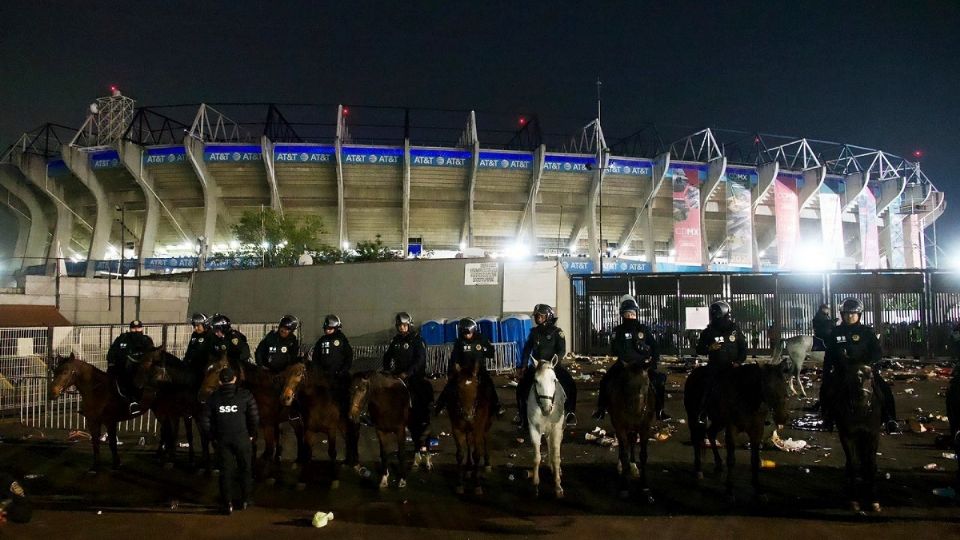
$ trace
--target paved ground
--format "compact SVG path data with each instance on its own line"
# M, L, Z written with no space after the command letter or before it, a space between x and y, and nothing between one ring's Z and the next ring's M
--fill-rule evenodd
M0 423L0 462L33 476L25 482L40 506L34 521L27 526L1 525L0 537L51 537L88 538L183 535L190 538L249 537L262 533L278 538L326 534L361 537L430 538L541 537L655 534L659 537L758 537L785 534L792 538L859 537L869 534L885 537L960 537L958 509L954 501L935 496L931 490L950 484L957 467L935 445L936 436L947 424L933 419L927 432L881 437L879 497L884 506L882 513L857 517L844 508L842 455L835 435L788 428L781 436L807 440L814 448L792 455L773 449L763 452L777 467L764 470L761 478L770 496L765 504L755 501L748 483L748 452L738 449L737 501L725 502L721 478L709 478L697 484L691 473L691 451L686 425L673 421L664 428L673 431L668 440L651 444L649 476L655 502L649 505L638 495L624 501L616 496L616 451L585 441L584 434L595 427L589 416L595 397L596 382L581 381L580 427L568 431L563 450L565 500L546 495L534 499L525 476L533 455L528 443L521 444L507 419L494 424L493 471L485 476L486 495L455 496L455 475L452 439L443 435L433 471L413 472L408 488L378 491L373 479L363 479L345 468L339 489L332 489L326 471L318 466L296 471L285 461L275 484L257 483L255 508L228 518L213 514L217 480L196 474L182 461L169 470L154 461L149 445L141 448L132 434L124 438L122 470L87 476L90 457L88 442L68 443L65 432L27 429L12 421ZM925 380L898 380L894 382L902 418L943 414L943 378ZM682 374L673 374L667 410L677 418L682 418ZM376 461L374 433L365 427L360 456L370 468ZM336 517L325 530L310 529L309 517L317 510L332 511ZM807 401L792 399L793 418L802 418ZM434 420L435 432L449 430L446 416ZM512 404L510 388L500 389L504 402ZM314 454L325 459L326 449L317 447ZM300 492L295 484L303 479L308 486ZM546 473L543 492L551 493Z

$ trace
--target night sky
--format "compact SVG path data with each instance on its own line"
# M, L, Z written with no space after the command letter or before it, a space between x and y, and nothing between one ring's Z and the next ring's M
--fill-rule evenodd
M906 156L922 148L924 171L946 195L950 208L938 224L940 246L960 256L960 151L960 2L842 2L750 3L728 2L607 3L596 8L586 2L476 2L472 4L403 2L65 2L4 0L0 5L0 145L5 148L21 133L48 121L80 126L88 104L112 83L144 105L241 101L423 106L539 114L545 131L571 133L594 115L597 76L603 80L604 129L609 142L650 122L672 126L718 127L852 143ZM0 216L0 251L9 254L15 222L3 211Z

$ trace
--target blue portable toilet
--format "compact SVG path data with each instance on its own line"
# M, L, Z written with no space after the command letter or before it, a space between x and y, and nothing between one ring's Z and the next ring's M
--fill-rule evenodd
M440 319L436 320L430 320L423 323L420 330L422 338L427 345L442 345L445 341L445 327L446 319Z
M478 319L478 324L483 335L493 343L501 342L500 335L499 321L497 317L489 316Z
M518 367L522 365L523 361L520 357L528 336L532 328L532 321L529 315L513 315L504 319L500 323L500 342L512 342L516 343L517 354L516 365Z
M451 343L455 342L458 336L458 332L459 318L455 318L451 319L448 319L444 326L444 343Z

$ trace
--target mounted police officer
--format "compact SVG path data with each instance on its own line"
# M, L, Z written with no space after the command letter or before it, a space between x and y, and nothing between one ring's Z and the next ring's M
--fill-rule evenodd
M330 383L342 406L346 407L349 395L350 371L353 359L353 349L342 330L342 323L337 315L329 314L324 318L323 329L324 333L317 341L312 352L312 366L322 372Z
M648 374L655 391L656 400L655 409L659 420L666 420L670 418L664 411L666 376L657 371L659 359L658 345L649 327L639 322L639 306L633 297L625 295L620 305L621 324L613 329L614 336L611 346L612 353L618 359L603 377L600 384L598 395L598 406L592 417L599 421L605 417L608 405L609 386L623 371L627 364L642 363L648 366Z
M210 322L210 326L213 332L213 350L216 352L226 352L228 358L238 369L244 362L249 362L251 357L249 345L246 336L237 330L232 328L231 321L227 316L218 313L211 317Z
M193 314L188 322L194 327L186 350L183 359L184 364L190 367L193 372L198 376L198 382L202 378L209 363L214 346L214 341L210 327L210 317L205 314L197 312Z
M107 358L107 372L114 380L121 395L129 401L129 414L138 414L145 410L138 401L141 393L132 382L136 369L144 352L154 348L154 342L150 337L143 333L143 323L139 320L133 320L129 326L129 331L123 333L115 339L108 351Z
M470 318L462 318L458 324L458 336L454 344L448 364L447 377L447 382L437 401L434 414L439 414L454 395L457 382L458 368L471 368L476 364L479 382L488 394L492 412L499 417L503 412L495 386L486 366L487 361L495 357L495 350L489 339L480 332L479 326L475 320Z
M383 370L404 381L411 395L413 417L421 419L425 426L429 421L429 409L433 399L433 389L425 379L426 359L426 346L419 332L414 328L412 316L405 312L400 312L395 317L395 326L397 333L391 340L383 358Z
M852 368L860 365L871 366L873 370L873 381L881 397L881 418L888 433L898 432L899 427L896 421L895 403L890 386L879 374L877 365L882 357L881 347L874 329L861 323L864 307L861 301L853 297L844 299L840 309L842 323L834 328L827 340L823 368L823 378L820 390L821 413L825 429L833 430L832 412L828 405L830 396L833 391L838 368Z
M298 360L299 356L299 342L294 332L299 328L299 321L294 315L286 315L279 321L277 329L269 332L258 345L255 352L256 364L261 367L266 368L274 374L279 373Z
M812 322L814 334L814 345L813 350L818 351L824 351L826 342L838 320L839 319L830 317L830 306L822 303Z
M246 509L251 503L250 497L252 493L252 442L257 431L259 420L259 415L255 399L249 391L236 385L237 378L233 370L227 366L219 373L220 387L208 401L201 417L201 428L210 435L215 442L221 472L220 479L220 491L223 511L228 515L233 512L233 476L235 472L240 475L241 492L240 509Z
M527 423L526 401L534 382L534 370L530 362L534 360L551 360L555 355L559 360L555 369L556 376L566 395L564 406L567 425L572 426L577 424L576 409L576 387L571 374L560 364L566 353L565 335L562 330L556 326L557 316L555 311L550 305L538 304L533 309L533 318L536 325L529 334L521 356L523 363L522 374L517 389L518 417L521 429L525 430Z
M698 419L702 424L706 419L705 415L706 403L716 398L719 388L720 378L732 376L734 368L745 362L747 355L747 345L745 337L738 325L733 321L730 306L726 301L717 301L709 306L709 315L710 321L706 329L701 332L697 342L696 351L698 355L705 355L709 358L706 367L707 379Z

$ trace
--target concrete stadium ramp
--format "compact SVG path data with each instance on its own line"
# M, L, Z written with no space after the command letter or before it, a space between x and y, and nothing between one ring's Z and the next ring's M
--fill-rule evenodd
M403 179L402 148L352 146L344 148L343 168L345 237L352 247L359 241L374 240L378 233L386 246L399 250L403 244L401 237ZM396 150L395 159L384 162L385 157L393 158L394 154L385 152ZM414 210L411 206L411 222Z
M336 168L332 158L333 146L329 146L330 153L318 153L319 145L276 145L274 152L274 164L278 190L283 210L285 215L311 215L320 216L323 220L325 232L321 237L323 242L330 245L337 245L337 209L338 201ZM327 160L320 163L312 161L320 158Z
M424 249L433 250L459 250L464 224L468 218L466 207L468 196L468 185L470 170L469 166L431 166L419 165L413 159L410 168L410 208L409 237L422 237ZM476 195L476 216L475 227L479 227L481 218L480 185L478 180ZM419 149L411 149L411 154L416 160L416 153ZM478 246L475 235L474 245Z

